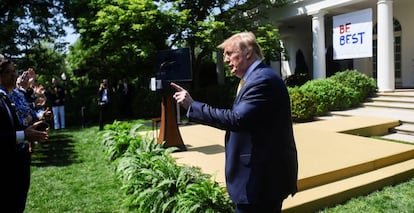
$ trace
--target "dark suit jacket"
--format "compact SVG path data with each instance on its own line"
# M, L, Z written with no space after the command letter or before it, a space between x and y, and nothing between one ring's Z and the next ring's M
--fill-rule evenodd
M19 177L16 171L19 169L17 162L16 130L16 126L14 125L19 125L15 112L10 104L10 101L8 100L6 95L0 92L0 112L0 136L1 140L0 151L0 167L2 171L3 177L1 188L1 194L3 198L0 202L2 208L12 209L9 211L15 212L17 206L16 201L17 188L15 187L20 184L17 179ZM11 111L11 114L13 118L14 126L13 124L6 106L6 104Z
M110 103L112 102L112 98L113 92L112 88L109 87L105 90L107 90L107 98L108 98L107 102L104 103L106 104ZM103 99L104 89L99 89L98 92L98 102L103 102L102 97Z
M284 198L297 192L297 175L298 171L297 152L293 134L289 95L283 80L276 75L271 68L261 62L248 77L236 98L232 109L216 109L204 103L195 101L189 109L188 114L190 121L194 121L221 129L226 130L225 145L226 156L225 171L227 190L232 200L236 203L257 203L270 202Z
M0 100L0 137L3 142L1 143L3 148L2 147L1 153L2 151L2 156L7 156L11 157L10 153L15 153L16 151L16 128L19 123L17 119L16 118L15 114L11 105L10 104L8 108L12 111L10 111L14 119L14 125L13 125L8 111L6 107L6 102L10 102L5 94L1 93L0 94L0 98L4 100L4 101ZM10 160L9 158L9 162L10 164Z

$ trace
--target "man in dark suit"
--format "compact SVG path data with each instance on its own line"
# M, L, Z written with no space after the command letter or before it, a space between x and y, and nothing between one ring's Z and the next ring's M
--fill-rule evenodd
M231 199L236 203L236 213L252 212L259 213L281 212L283 200L290 195L294 195L297 191L297 175L298 171L297 152L293 132L290 105L290 98L285 84L270 67L263 63L261 50L253 33L244 32L233 35L218 46L224 50L224 59L233 74L242 80L233 107L229 109L222 109L214 108L205 103L194 101L187 91L173 82L171 85L177 91L173 96L178 103L187 110L188 120L226 130L225 143L226 160L225 171L227 190Z
M0 202L1 208L6 209L11 212L23 212L25 208L27 195L30 184L30 153L28 143L36 141L43 142L48 139L48 135L47 130L35 130L41 125L41 121L37 122L30 126L24 129L19 122L14 108L14 104L9 99L7 94L12 91L16 82L17 75L13 63L7 59L0 59L0 136L1 140L0 157L0 168L2 168L3 185L1 187L2 198Z
M105 124L108 123L112 122L112 118L111 109L113 95L113 89L109 84L109 83L108 79L103 79L98 91L98 97L99 117L99 130L103 130Z

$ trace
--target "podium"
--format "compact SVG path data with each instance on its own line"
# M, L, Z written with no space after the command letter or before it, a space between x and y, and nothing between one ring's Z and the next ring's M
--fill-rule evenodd
M176 111L174 101L172 95L165 94L162 96L161 109L161 119L160 124L159 135L157 141L158 144L165 143L165 147L177 147L181 151L186 151L187 149L183 142L178 126L177 121Z
M176 91L171 89L170 82L186 82L192 80L192 66L190 48L179 48L177 49L170 49L158 51L156 57L156 65L157 69L156 74L156 78L151 78L151 87L153 91L160 91L162 95L161 112L161 119L159 132L159 136L157 140L158 144L164 143L164 147L178 147L180 151L185 151L187 149L183 142L178 128L177 121L175 101L173 99L172 94Z

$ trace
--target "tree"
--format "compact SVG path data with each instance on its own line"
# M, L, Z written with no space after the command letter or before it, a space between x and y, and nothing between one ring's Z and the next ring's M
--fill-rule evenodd
M216 18L219 21L226 23L227 30L226 37L230 36L232 34L244 31L251 31L255 33L258 42L262 49L266 61L268 62L276 60L280 58L280 54L283 49L280 44L280 36L277 29L273 26L268 18L268 13L272 7L281 7L286 4L287 0L246 0L241 4L236 4L241 1L234 1L235 3L227 10L221 12Z
M17 60L16 63L18 69L25 70L29 68L33 68L38 75L38 80L42 81L43 78L45 82L49 80L51 76L59 76L63 73L69 74L66 64L65 55L59 51L57 51L55 45L52 43L42 42L35 45L30 50L26 51L26 56Z
M81 56L73 69L87 70L89 76L95 78L110 77L117 80L122 76L141 77L148 83L148 76L155 74L154 59L157 51L167 49L181 47L187 47L191 49L193 68L193 84L196 88L200 83L200 73L204 63L211 64L214 60L214 53L218 44L225 38L236 32L247 30L256 32L259 41L263 46L266 57L270 60L277 56L280 49L277 31L266 23L259 23L263 18L267 8L280 5L283 0L273 2L268 0L253 1L215 0L183 0L179 1L173 0L158 1L140 0L115 0L111 1L99 0L91 2L83 0L74 0L68 13L74 25L81 36L81 47L73 49L82 52L76 55Z
M189 46L192 51L193 73L194 86L197 88L200 84L200 74L203 66L203 62L213 60L213 52L217 51L216 46L225 38L236 32L246 31L251 31L255 32L259 43L264 47L263 51L268 61L278 59L282 48L280 47L279 36L276 29L267 23L259 23L265 18L266 8L280 6L284 4L286 0L278 0L274 1L266 0L249 0L245 1L229 0L184 0L179 3L177 8L180 12L188 14L187 20L180 31L174 36L175 40L181 40L182 43Z
M214 17L216 11L221 9L229 1L225 0L182 0L177 4L176 9L181 13L185 20L178 26L179 30L172 35L172 44L190 47L191 52L193 77L193 85L197 88L200 84L201 78L200 76L203 62L207 63L213 59L212 53L215 51L218 41L222 40L222 33L225 27L223 22L216 21Z
M161 11L154 1L146 0L121 0L107 1L101 0L85 3L85 1L79 0L75 0L70 13L74 19L74 24L81 36L81 49L77 48L77 50L82 51L82 61L78 61L76 69L86 69L91 77L102 78L110 78L117 80L126 76L132 77L143 76L145 79L154 74L154 61L156 51L168 48L167 41L170 35L177 30L175 26L183 20L179 13L165 11Z
M65 13L65 8L70 1L71 0L38 0L34 1L30 0L2 0L0 3L0 25L2 26L0 29L0 52L8 57L17 58L25 57L25 53L34 52L31 50L34 46L38 45L43 41L56 43L55 46L61 49L66 45L64 42L59 42L57 39L65 34L64 28L68 23L64 17Z
M257 41L260 46L261 46L264 56L265 60L269 65L271 61L273 61L280 60L283 49L281 45L280 44L280 35L278 34L278 30L273 26L269 24L265 24L265 25L260 26L254 31L256 31Z

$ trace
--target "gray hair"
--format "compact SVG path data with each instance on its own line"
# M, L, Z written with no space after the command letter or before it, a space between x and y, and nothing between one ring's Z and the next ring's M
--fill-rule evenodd
M227 39L218 46L218 48L224 49L224 48L229 46L233 46L237 47L240 51L252 51L253 54L252 54L254 58L263 60L263 55L260 47L256 40L256 36L251 32L242 32L235 34Z

